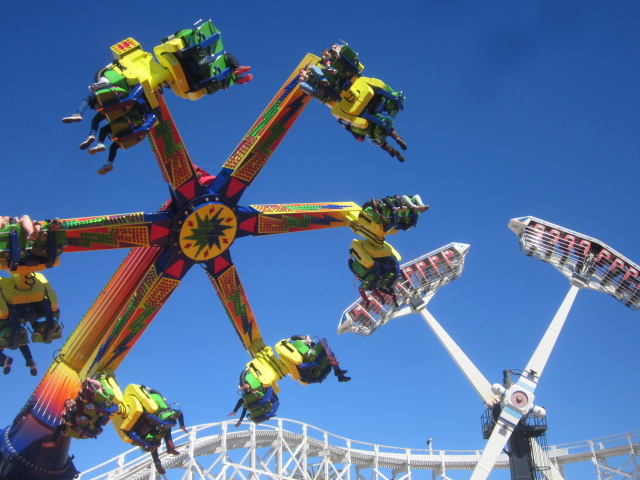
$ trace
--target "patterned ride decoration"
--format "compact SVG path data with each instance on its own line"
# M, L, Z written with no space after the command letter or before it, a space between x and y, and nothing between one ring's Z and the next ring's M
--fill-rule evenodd
M302 360L292 360L287 364L265 344L230 252L230 246L237 238L309 231L348 226L359 215L360 207L352 202L295 203L239 206L242 195L257 177L311 99L299 89L298 70L313 61L313 55L307 54L299 63L217 173L212 175L193 164L164 99L162 87L167 82L176 92L179 80L173 80L171 72L130 38L112 47L116 61L111 78L121 90L114 103L109 103L106 96L101 107L121 118L129 113L129 103L142 98L157 117L148 135L164 180L169 184L170 197L158 212L123 213L62 220L58 231L43 225L44 235L28 246L15 230L0 236L0 269L29 268L24 274L56 265L61 253L126 248L131 250L88 311L78 323L33 393L29 410L4 431L0 440L0 475L31 479L42 475L58 480L74 478L76 472L69 454L70 436L63 435L44 453L41 447L60 423L66 401L75 397L85 381L103 372L113 375L192 266L198 264L204 268L242 345L252 357L252 373L263 389L271 410L250 414L255 421L277 412L277 381L288 373L303 384L318 383L327 370L323 353L313 347L309 349L315 356L300 353ZM121 401L113 384L100 381L105 392L94 394L96 409L106 411L120 406L110 417L118 430L132 433L124 437L133 442L137 421L148 414L163 419L142 393L142 387L127 389ZM175 36L162 43L168 47L160 54L164 60L183 55L210 55L199 50L209 48L219 52L215 32L208 38L191 41L192 31ZM331 368L337 363L324 347ZM178 46L174 39L195 44ZM349 381L342 370L338 381ZM149 443L140 431L137 438ZM193 78L183 83L189 89Z
M182 252L191 259L201 261L216 257L228 249L235 238L237 229L237 221L236 216L230 208L222 204L210 203L201 206L187 216L183 222L179 235L179 241Z

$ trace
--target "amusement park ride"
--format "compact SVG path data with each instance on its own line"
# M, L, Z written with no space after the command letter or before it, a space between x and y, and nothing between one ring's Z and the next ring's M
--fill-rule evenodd
M78 474L68 454L71 438L96 438L110 419L121 439L156 455L163 438L172 446L170 432L182 413L152 388L131 384L122 391L114 378L115 371L192 266L198 264L206 271L241 341L252 358L241 375L242 404L253 422L261 422L275 415L279 405L277 381L288 375L304 385L322 382L333 368L339 381L348 381L325 340L314 342L308 337L283 339L273 348L265 345L231 256L230 247L239 237L271 235L347 226L366 239L352 243L353 268L358 270L364 288L382 293L398 274L399 255L385 240L386 234L415 225L419 213L429 207L403 206L401 197L384 199L386 216L370 206L364 209L352 202L238 205L244 192L249 187L307 104L314 97L331 108L333 115L356 136L367 136L394 157L400 154L385 142L388 134L405 150L406 146L391 127L405 99L380 80L360 76L364 67L348 44L334 45L324 59L307 53L216 175L212 176L192 163L163 98L163 90L169 88L180 97L194 100L250 79L247 67L240 66L223 47L220 33L209 20L201 20L192 27L175 32L154 49L155 58L131 37L111 47L115 61L99 73L107 80L91 85L96 111L101 114L113 143L110 152L130 148L148 137L171 196L158 212L119 214L32 222L40 230L35 237L14 221L0 231L0 268L10 272L10 278L3 278L0 306L0 351L19 348L27 358L29 337L24 327L30 321L33 331L31 342L51 342L63 336L57 317L57 298L40 271L60 265L61 254L130 247L130 252L71 335L14 422L3 430L0 446L0 478L73 478ZM316 76L300 84L301 70L312 69ZM12 359L2 353L2 366L9 374ZM103 175L112 169L110 162L98 172ZM158 472L163 473L162 465L156 460Z
M368 336L392 319L412 313L420 314L483 401L488 410L483 417L483 435L488 442L471 476L472 480L486 479L507 442L509 446L509 462L513 479L545 478L551 480L564 478L541 450L546 430L545 410L533 403L535 390L548 360L579 290L585 288L609 294L634 311L640 309L640 267L601 241L533 217L523 217L510 220L509 228L518 235L521 249L524 254L551 264L569 280L571 287L535 351L515 383L511 379L512 370L505 370L502 384L490 384L478 369L425 307L441 287L461 276L469 244L450 244L401 266L402 279L395 284L395 301L389 296L356 301L344 311L338 327L338 333L351 332Z
M352 241L349 266L359 280L360 299L344 312L338 331L368 335L391 319L414 312L422 315L491 411L483 432L489 440L472 478L486 478L507 441L515 452L515 440L541 436L545 428L528 423L532 417L544 417L544 410L533 405L535 388L578 289L586 288L607 292L634 310L640 307L639 267L597 240L531 217L513 220L509 226L519 235L522 252L556 266L573 284L559 311L518 381L492 386L424 307L439 288L460 276L469 245L452 243L401 267L399 254L386 241L386 235L415 227L420 214L428 209L418 196L395 196L358 205L352 202L239 205L241 198L312 98L326 104L341 124L360 140L366 137L401 162L405 158L385 141L391 136L403 151L407 147L392 126L403 106L404 96L380 80L361 76L364 66L348 44L334 45L320 57L307 53L214 177L192 163L162 95L169 88L178 96L193 100L250 80L247 67L238 66L222 45L221 34L207 19L164 39L150 55L131 37L111 47L115 61L103 72L108 83L94 84L96 110L105 118L115 150L130 148L148 138L171 196L158 212L117 214L35 222L41 230L33 237L15 222L0 231L0 268L11 273L0 285L0 361L8 374L12 363L2 351L20 349L27 360L29 339L24 325L31 324L31 341L48 343L63 337L57 313L57 297L40 272L59 265L62 253L127 248L130 252L71 335L14 422L3 430L0 442L0 479L69 479L78 475L69 454L71 438L96 438L110 419L121 439L155 455L164 437L169 452L171 429L180 421L181 413L152 388L134 384L121 390L115 379L115 371L193 265L203 266L236 332L251 357L241 375L242 405L253 422L260 423L274 416L279 408L278 381L287 375L304 385L323 382L333 369L340 381L349 381L324 339L315 343L307 337L286 337L272 348L264 342L231 256L230 247L238 238L344 227L365 238ZM562 478L552 466L535 463L526 469L549 468L548 478ZM535 441L526 443L526 462L540 449ZM521 468L515 455L511 470ZM102 174L113 169L105 165Z

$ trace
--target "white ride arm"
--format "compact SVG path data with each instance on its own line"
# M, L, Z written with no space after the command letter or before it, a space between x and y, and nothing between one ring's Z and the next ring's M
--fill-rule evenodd
M529 376L530 380L537 384L556 342L575 299L580 288L573 284L566 296L539 344L525 368L524 374Z
M495 396L492 392L491 385L488 381L437 321L424 307L418 311L438 339L447 351L458 367L479 395L487 407L491 407Z

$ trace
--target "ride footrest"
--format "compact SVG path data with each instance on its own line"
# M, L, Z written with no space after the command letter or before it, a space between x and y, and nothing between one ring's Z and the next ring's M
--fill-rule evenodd
M109 122L112 122L126 114L138 103L138 100L142 99L144 94L144 89L142 85L137 85L129 92L119 87L112 87L98 91L98 101L102 107L97 110L102 113Z
M84 415L79 417L78 423L75 424L68 427L64 435L69 437L81 439L93 438L97 438L103 431L102 427L100 426L93 425L89 418Z
M191 90L193 92L212 86L216 86L216 84L222 84L231 80L232 80L232 75L233 73L230 67L227 67L215 75L211 76L200 81L194 83Z
M25 257L21 262L28 266L34 266L44 264L48 269L55 265L58 258L63 252L64 247L67 245L66 230L62 229L56 230L48 230L45 237L41 235L36 238L31 244L31 248L27 250Z
M147 441L141 437L137 432L131 431L129 432L125 432L127 436L131 441L135 445L139 447L145 451L151 451L158 447L160 443L160 439L153 438L152 442Z
M298 370L300 374L300 380L306 383L320 383L325 380L328 375L331 371L331 366L322 345L319 344L315 347L319 347L319 352L313 362L303 363L298 366Z
M102 418L109 417L118 411L118 406L111 401L108 397L97 392L91 402L92 408L95 412L95 416L98 418Z
M396 110L400 111L403 110L404 96L400 93L395 93L383 88L375 89L375 94L384 97L378 106L377 105L374 109L376 113L381 113L386 110L391 113L394 117L397 112L391 111ZM390 111L387 105L386 106L387 101L391 102L395 108L391 110Z
M271 388L269 388L263 398L250 403L247 403L246 406L249 411L249 417L252 422L256 423L260 423L269 419L276 415L279 405L279 401Z
M47 320L35 322L32 325L33 332L30 340L35 343L43 343L47 344L54 340L60 339L62 335L62 325L55 320L50 323Z
M141 125L137 126L134 124L130 124L130 128L120 130L116 136L111 139L118 144L122 149L126 149L138 144L144 139L149 131L157 121L157 118L155 114L151 113L146 115L144 121Z
M360 117L378 126L384 130L388 134L390 134L392 129L392 123L384 120L375 115L370 114L366 112L363 112Z
M145 413L145 421L154 426L164 428L170 428L176 425L175 419L171 419L171 421L164 421L155 415L150 413Z
M20 331L18 333L14 333L11 325L5 325L4 327L0 327L0 349L15 349L23 345L28 345L28 336L26 330L22 327L20 327Z

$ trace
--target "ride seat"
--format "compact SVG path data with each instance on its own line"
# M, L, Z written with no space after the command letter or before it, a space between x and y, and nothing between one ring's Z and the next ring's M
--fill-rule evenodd
M125 407L126 415L117 415L113 417L113 422L122 440L128 443L132 442L130 432L134 430L138 424L139 419L147 412L155 412L158 407L155 401L149 395L144 386L134 384L130 384L125 389L122 402Z
M144 112L145 108L139 103L136 103L137 107L130 110L128 114L121 117L111 123L111 131L112 141L116 142L122 149L126 149L138 144L145 138L149 131L157 121L157 116L153 113L148 113Z
M27 236L19 226L15 225L11 225L0 232L0 255L3 261L12 272L17 268L19 262L25 256L26 252Z
M286 367L287 368L287 372L294 380L299 381L300 375L296 366L303 362L302 356L288 340L284 339L275 345L275 350Z
M93 424L88 416L84 415L79 415L77 418L76 423L67 426L64 435L73 438L82 439L95 438L101 434L103 430L101 426Z
M186 93L192 93L232 80L233 73L227 62L221 38L221 32L213 25L211 20L196 23L196 28L179 30L174 37L182 39L186 48L172 53L180 64L189 85L189 89ZM222 87L218 86L214 91ZM213 93L211 90L206 93Z
M310 353L309 357L314 357L313 361L306 362L299 365L298 369L300 373L300 381L306 383L320 383L326 379L332 368L329 361L327 354L321 344L316 344Z
M102 75L107 78L108 82L113 86L116 86L128 91L130 90L130 86L126 78L123 74L118 72L114 68L109 68L104 71Z
M61 229L47 232L45 237L39 236L31 243L31 249L27 249L27 253L22 262L25 266L30 267L41 265L50 268L59 264L59 256L67 244L66 235L66 230Z
M365 108L374 97L374 92L370 85L366 81L363 76L356 80L351 86L348 91L341 92L342 99L337 105L339 112L343 115L357 117L363 112ZM359 127L361 126L351 121L349 122ZM338 110L335 106L334 109Z
M47 320L32 322L32 331L31 341L35 343L43 343L48 344L52 341L62 338L62 325L56 321L52 321L51 325ZM59 312L55 312L54 315L59 314Z
M334 60L331 66L338 71L338 76L342 79L349 79L355 76L359 76L362 71L363 71L364 67L359 60L356 52L347 45L342 45L339 57Z
M376 97L374 103L371 107L371 113L378 114L382 114L386 113L395 119L399 111L403 110L404 97L401 93L393 91L388 85L384 88L374 88Z
M262 396L262 398L254 393L242 397L247 399L244 404L249 411L249 417L252 422L257 423L261 423L276 415L279 405L279 401L272 387L268 387ZM249 402L247 400L255 398L255 400Z
M100 90L96 92L98 106L97 111L103 114L108 121L112 122L126 114L139 103L144 103L144 87L141 85L136 85L132 90L126 90L117 86L112 86L108 88Z
M144 434L141 434L135 431L130 431L132 432L127 432L130 443L131 443L139 447L144 451L149 452L155 450L161 443L162 439L164 435L164 432L154 431L150 431Z
M91 404L96 416L101 417L109 416L118 410L119 400L115 396L113 391L104 387L97 389L91 384L87 382L83 382L81 397L87 404ZM105 384L101 381L101 385ZM108 419L104 422L107 423Z
M273 386L279 378L278 372L275 371L271 365L259 358L255 358L246 364L248 372L252 374L262 386L267 387Z
M386 88L386 84L379 79L364 77L359 77L353 83L346 92L344 89L341 93L342 100L334 105L332 109L332 113L336 118L341 119L358 128L366 130L369 126L369 121L361 117L373 99L374 99L375 91Z
M361 263L351 257L348 261L349 268L354 275L360 280L359 290L369 291L375 289L374 285L376 280L376 276L373 268L366 269Z
M2 321L0 324L0 349L15 349L20 346L28 344L28 336L24 327L20 326L18 333L14 334L11 324L7 321Z

